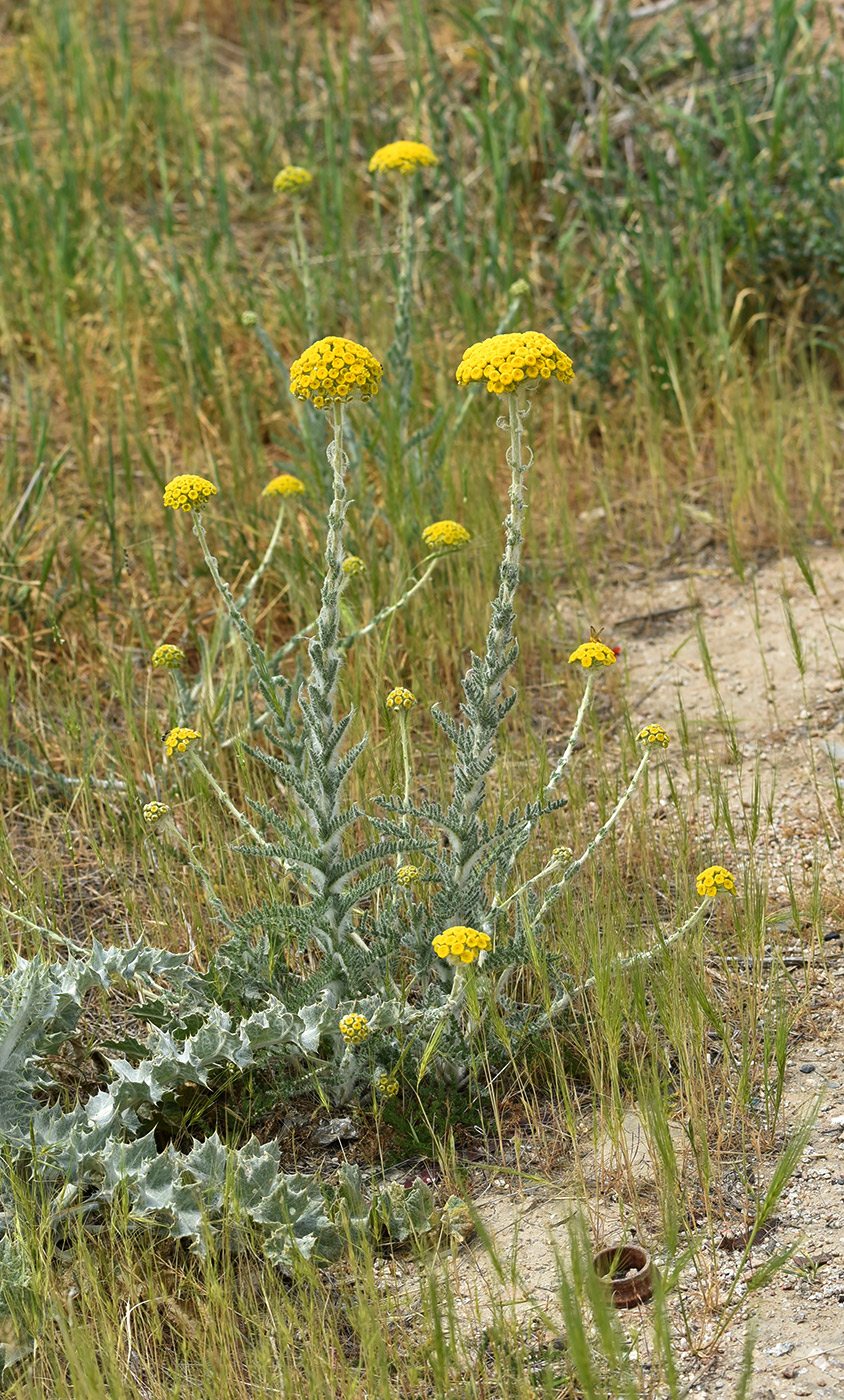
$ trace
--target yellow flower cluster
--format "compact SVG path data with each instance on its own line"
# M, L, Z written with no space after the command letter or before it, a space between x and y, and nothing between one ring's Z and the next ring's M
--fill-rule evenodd
M362 1044L370 1035L370 1028L365 1017L357 1013L350 1013L343 1017L338 1024L341 1034L348 1045Z
M545 334L529 331L497 335L475 344L466 350L456 372L457 382L464 387L486 378L488 391L501 394L515 391L523 383L530 386L530 382L548 379L553 376L565 384L574 378L572 362Z
M287 473L283 473L273 478L263 489L262 496L276 496L285 497L305 493L305 487L301 480L294 475Z
M381 171L397 171L403 174L411 173L418 168L438 165L438 158L430 147L423 143L403 140L398 140L378 149L371 158L369 164L370 173Z
M386 698L386 705L388 709L400 709L409 710L416 702L416 698L411 691L403 687L396 687L389 692Z
M343 572L348 576L352 577L366 573L367 566L364 561L358 556L350 555L343 560L342 567Z
M278 193L300 193L312 183L312 175L307 169L299 166L287 165L281 169L275 177L273 183L273 189Z
M217 494L217 487L206 479L194 474L183 474L175 477L165 487L163 499L164 506L175 510L194 511L202 510L208 503L211 497Z
M614 664L617 659L614 650L601 641L593 639L580 645L569 657L569 663L580 662L584 668L589 668L593 664L608 666Z
M200 734L192 729L184 727L175 727L168 732L164 738L167 755L172 756L174 752L182 753L186 752L194 742L200 739Z
M453 926L436 936L432 941L432 945L438 956L451 962L460 962L468 964L475 960L481 950L488 950L491 946L491 940L488 934L469 927L461 926Z
M552 854L552 858L556 861L562 863L564 862L569 863L574 860L574 852L569 846L558 846L553 849Z
M460 524L451 520L442 520L431 524L425 527L422 532L423 543L430 552L461 549L471 540L471 534Z
M643 727L636 736L638 740L647 744L659 744L666 749L670 741L670 737L667 733L660 725L655 724L651 724Z
M290 368L290 392L299 399L308 400L319 410L335 402L367 401L377 394L383 370L381 365L366 347L340 336L328 336L316 342L303 352Z
M735 880L733 875L722 866L714 865L706 869L697 876L696 886L698 895L714 898L719 888L731 893L735 893Z
M170 811L169 806L165 804L154 801L144 805L142 812L144 821L150 825L154 825L168 815Z
M382 1071L377 1077L375 1081L375 1088L388 1097L394 1097L398 1095L399 1091L399 1085L397 1079Z
M185 654L179 647L169 644L161 644L153 652L151 658L151 665L155 668L163 667L169 669L176 669L182 666L185 660Z
M420 879L421 872L418 867L413 864L407 864L398 868L396 875L397 882L401 885L406 887L412 885Z

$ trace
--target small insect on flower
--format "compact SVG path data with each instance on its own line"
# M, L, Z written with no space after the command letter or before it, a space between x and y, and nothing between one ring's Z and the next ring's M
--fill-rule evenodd
M368 570L365 562L359 556L349 555L343 560L342 569L347 576L352 577L364 574Z
M192 729L184 727L175 727L168 732L163 739L168 757L176 753L185 753L194 743L200 739L200 734Z
M637 740L646 744L658 744L666 749L670 741L670 737L667 733L660 725L655 724L651 724L643 727L637 734Z
M470 532L457 522L450 520L444 520L428 524L422 531L422 540L429 552L456 551L466 546L472 538Z
M185 654L179 647L169 644L161 644L154 651L150 659L151 666L155 668L178 669L185 663Z
M200 511L206 507L211 497L217 494L217 487L205 478L192 474L184 474L174 477L165 488L163 499L164 506L175 510Z
M339 1023L339 1031L348 1045L362 1044L369 1038L371 1031L368 1023L365 1017L357 1013L350 1013L342 1018Z
M549 338L540 332L528 331L496 335L467 348L456 371L457 383L464 387L485 380L488 393L513 393L521 387L534 388L542 381L554 377L565 384L574 378L572 362Z
M375 173L381 171L396 171L401 174L409 174L419 168L435 166L440 162L429 146L421 142L398 140L378 149L371 158L369 164L369 173Z
M305 493L305 487L301 480L294 475L287 473L282 473L273 478L262 490L262 496L273 496L286 497Z
M468 964L474 961L482 951L488 951L491 946L491 939L487 933L465 926L452 926L436 936L432 941L432 946L439 957L444 959L451 965Z
M379 1091L386 1097L394 1097L398 1095L399 1091L399 1084L396 1078L389 1075L385 1072L381 1072L375 1079L375 1087Z
M294 165L286 165L278 172L273 181L273 188L275 192L285 194L301 194L312 182L313 177L306 168Z
M162 820L169 814L170 810L168 805L154 801L145 804L142 810L142 815L145 822L150 825L154 825Z
M309 401L318 409L326 409L336 402L350 403L357 400L366 402L378 393L383 370L381 365L367 348L355 342L339 336L330 336L317 341L303 352L290 366L290 392L297 398Z
M714 898L720 889L730 893L735 893L735 879L731 872L718 864L707 868L698 875L696 883L698 895Z
M388 709L409 710L416 702L416 698L411 691L403 687L396 687L389 692L386 698L386 705Z
M405 864L398 868L396 874L397 882L402 886L407 887L411 886L419 880L421 875L420 869L415 864Z

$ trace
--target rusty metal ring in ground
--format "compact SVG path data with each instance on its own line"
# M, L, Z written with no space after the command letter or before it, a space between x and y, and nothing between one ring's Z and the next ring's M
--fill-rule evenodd
M649 1253L637 1245L620 1244L605 1248L595 1254L593 1262L597 1274L612 1292L613 1299L617 1307L633 1307L648 1302L653 1294L654 1269Z

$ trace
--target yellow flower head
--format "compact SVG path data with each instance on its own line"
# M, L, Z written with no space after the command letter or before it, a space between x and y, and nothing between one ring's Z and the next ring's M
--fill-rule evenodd
M727 892L735 893L735 880L731 872L719 865L714 865L701 872L697 877L696 886L699 895L714 898L719 888Z
M154 801L144 805L142 812L144 821L150 825L154 825L160 821L169 814L170 810L169 806L165 804Z
M416 698L411 691L403 687L396 687L389 692L386 698L386 705L388 709L409 710L416 702Z
M329 336L316 342L303 352L290 368L290 391L297 398L310 401L317 409L324 409L336 402L369 401L378 391L383 371L381 365L366 347L340 336Z
M453 926L436 936L432 941L432 945L438 956L448 961L451 965L468 964L475 960L482 950L488 950L491 946L491 940L488 934L469 927L461 926Z
M571 863L574 859L574 852L569 846L558 846L553 849L552 854L552 858L559 863Z
M670 741L670 737L667 733L660 725L655 724L651 724L643 727L637 734L637 740L646 744L659 744L666 749Z
M273 478L262 490L262 496L274 496L285 497L305 493L305 487L301 480L294 475L287 473L283 473Z
M163 739L168 757L172 756L175 752L184 753L190 748L193 743L200 739L199 733L190 728L182 727L177 727L170 730Z
M375 1079L375 1087L386 1097L394 1097L398 1095L399 1091L399 1085L397 1079L382 1071Z
M417 866L413 864L407 864L398 868L396 875L397 882L401 885L407 887L412 885L420 879L421 872Z
M273 188L277 193L288 194L301 194L312 182L312 175L308 170L300 166L288 165L281 169L275 177L273 183Z
M431 524L425 527L422 532L423 542L430 553L442 551L455 551L464 547L471 539L470 532L457 522L450 520L443 520Z
M584 668L590 668L593 664L609 666L616 662L617 658L613 650L601 641L594 639L580 645L569 657L569 663L580 662Z
M176 669L181 667L186 659L185 654L179 647L169 644L161 644L153 652L151 658L151 665L155 668L163 667L169 669Z
M408 174L420 167L434 166L438 165L438 158L426 144L418 142L399 140L378 149L370 159L369 168L370 173L381 171L397 171L402 174Z
M164 506L175 510L196 511L204 509L211 497L217 494L217 488L213 483L197 475L191 474L181 474L172 479L165 488L163 499Z
M366 1018L358 1013L350 1013L342 1018L339 1023L339 1027L341 1034L348 1045L362 1044L368 1038L371 1032Z
M343 560L342 569L347 576L352 577L366 573L367 566L364 561L358 556L350 555Z
M466 350L456 372L457 383L464 387L485 379L488 392L501 394L516 391L520 386L535 387L540 381L555 377L562 382L570 382L574 376L572 362L547 336L538 332L530 331L497 335L475 344Z

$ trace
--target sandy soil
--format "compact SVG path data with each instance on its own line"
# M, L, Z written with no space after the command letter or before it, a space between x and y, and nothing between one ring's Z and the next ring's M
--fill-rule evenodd
M841 830L829 744L839 744L844 776L844 672L838 654L844 647L844 559L836 550L817 548L805 560L815 590L793 560L768 562L741 583L731 570L702 566L620 579L602 590L603 639L622 646L624 684L635 722L660 722L676 734L680 707L719 770L736 813L748 807L756 774L762 796L763 819L753 844L739 826L733 860L768 867L771 905L784 904L790 877L800 899L817 877L833 910L842 887ZM776 1250L797 1242L797 1256L748 1306L758 1325L755 1378L750 1393L761 1399L819 1394L844 1397L844 956L840 923L832 915L825 957L810 956L804 974L811 1004L791 1047L785 1092L786 1121L793 1123L820 1094L821 1106L808 1150L780 1205L777 1226L754 1250L750 1267L757 1268ZM491 1318L495 1297L526 1325L538 1312L559 1318L556 1299L557 1260L568 1255L568 1220L578 1210L586 1215L596 1247L632 1236L615 1185L620 1171L631 1172L641 1189L654 1174L650 1151L634 1108L625 1117L621 1146L585 1141L577 1169L558 1182L496 1177L474 1199L504 1269L502 1278L479 1239L463 1248L451 1264L454 1284L469 1317ZM740 1317L706 1364L678 1345L691 1395L731 1395L747 1323ZM683 1281L690 1307L703 1317L708 1297L725 1295L741 1252L717 1249L699 1278L690 1268ZM650 1341L646 1306L624 1315L638 1361L646 1361ZM677 762L671 765L698 823L712 821L705 796L683 777ZM719 1235L736 1237L747 1223L735 1213L716 1223ZM561 599L560 636L571 635L573 603ZM683 1132L677 1124L674 1146L683 1154ZM799 638L799 666L791 636Z

